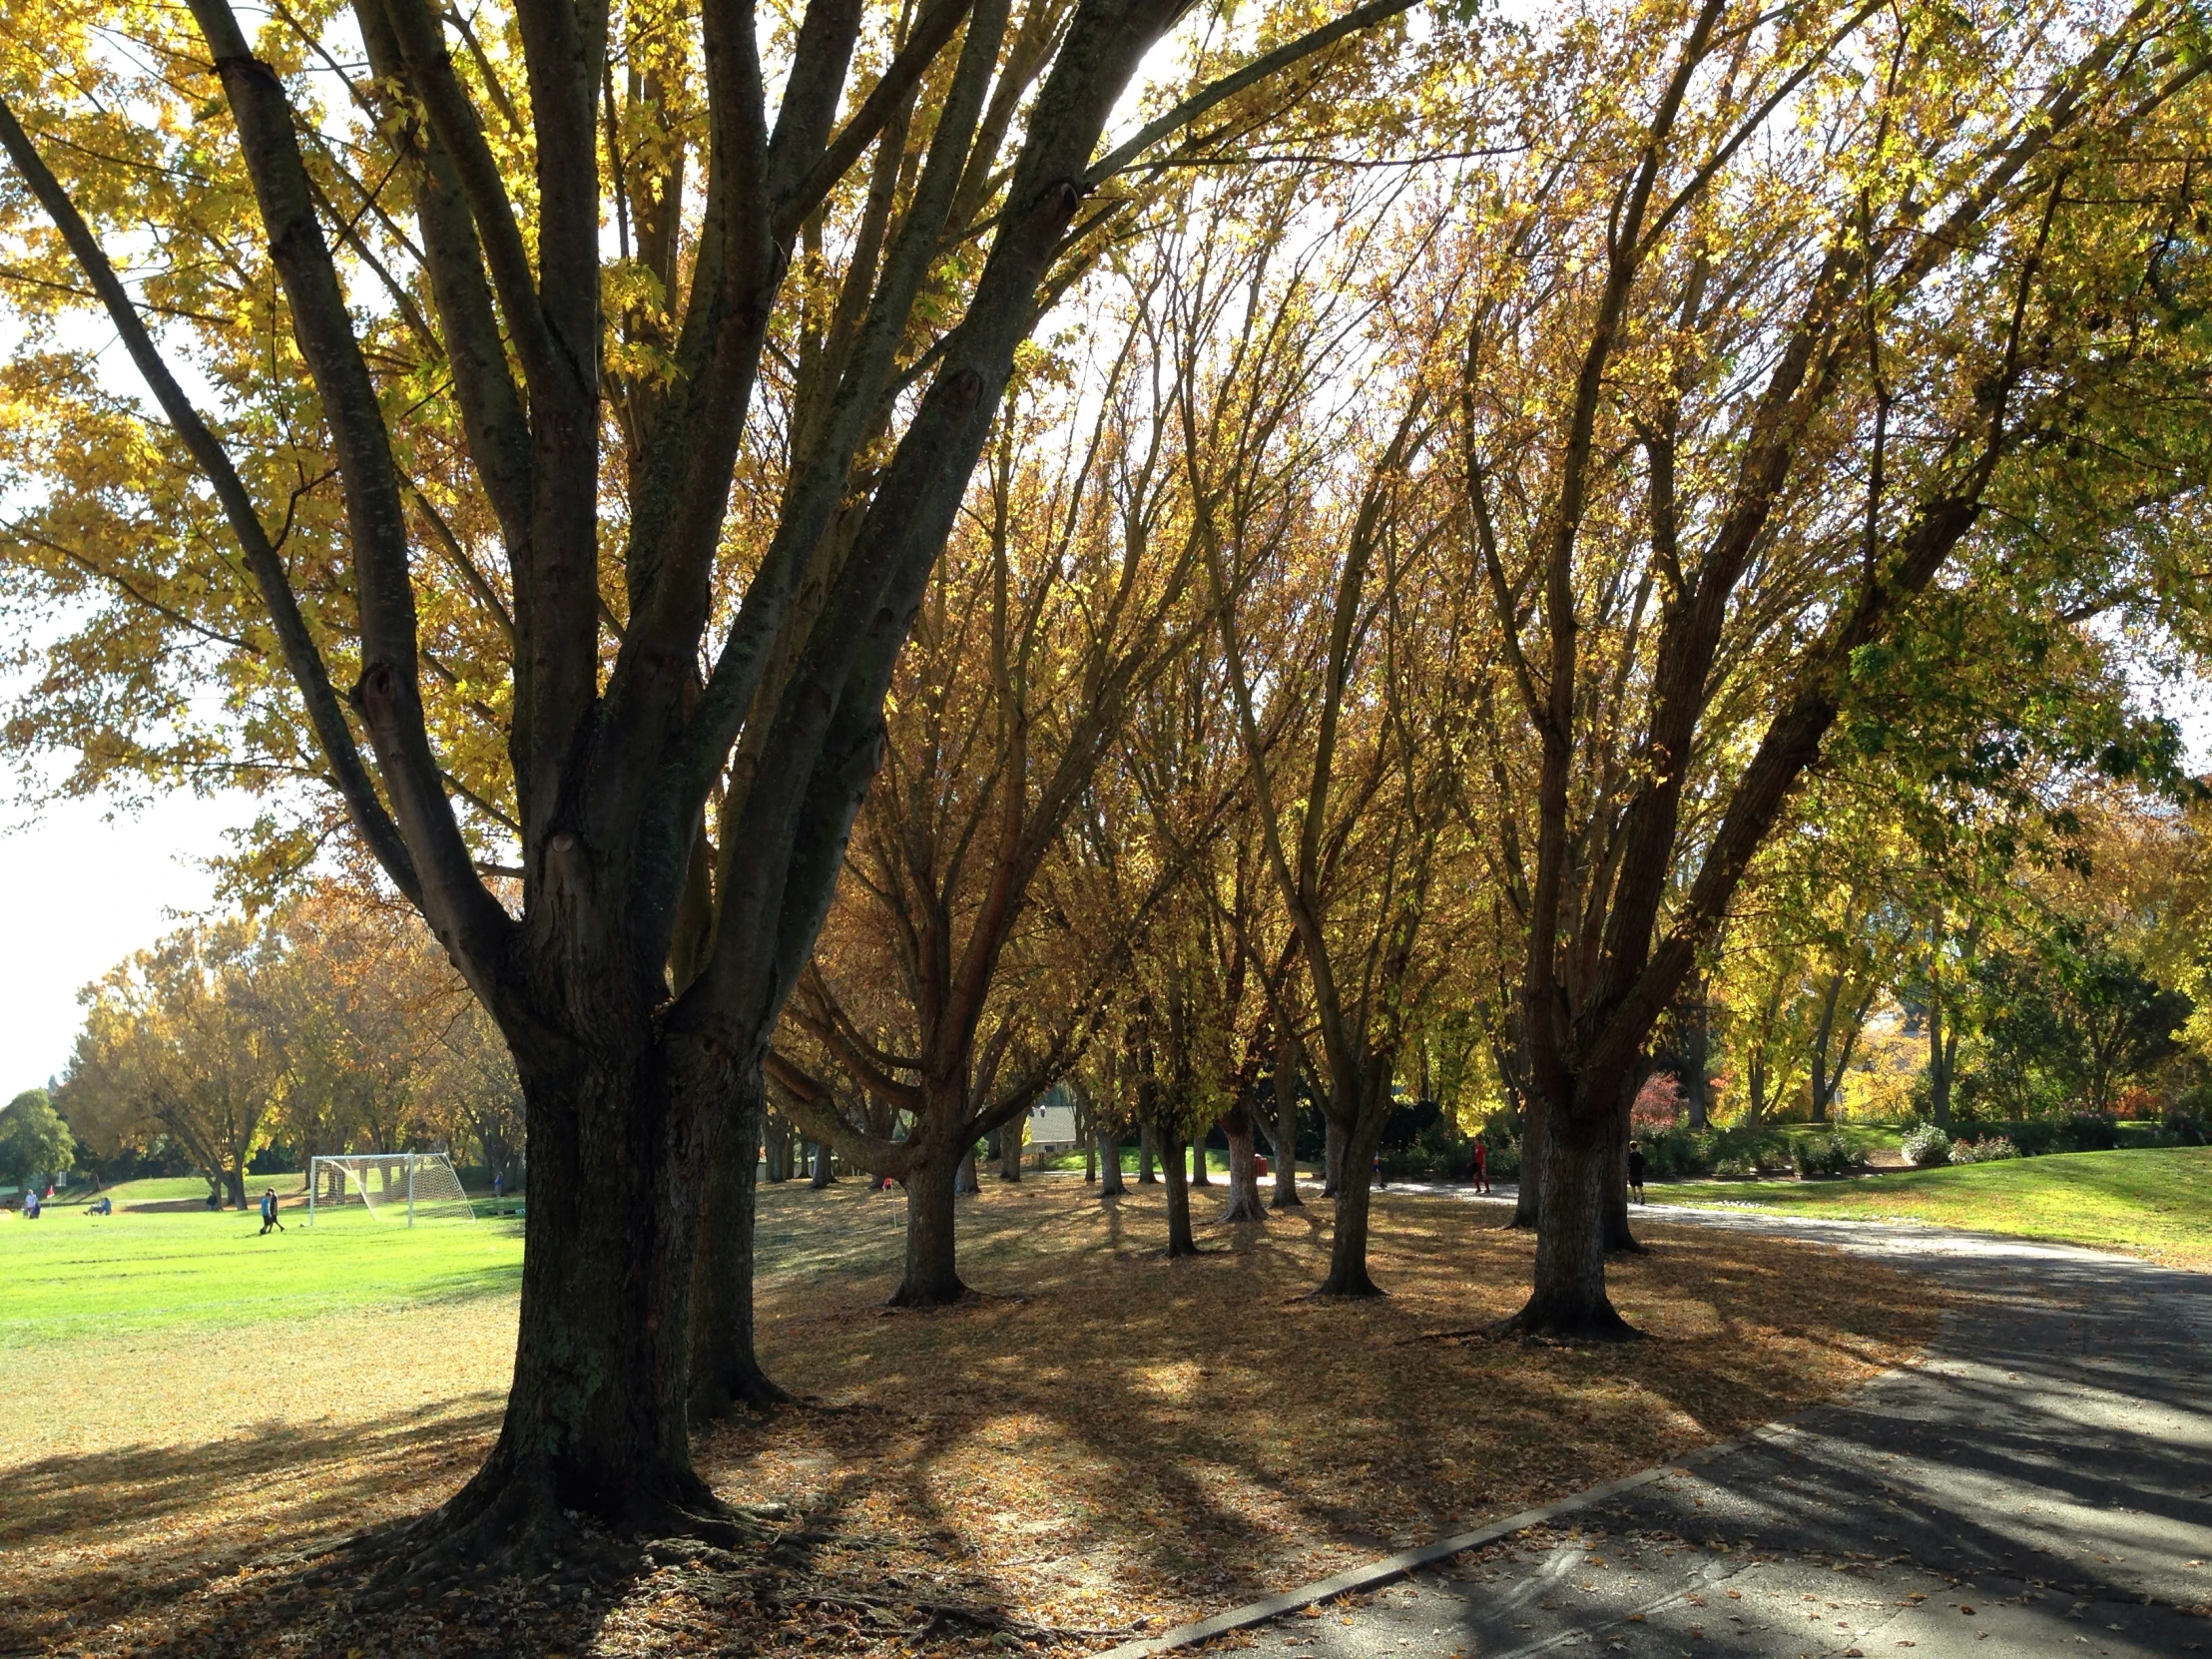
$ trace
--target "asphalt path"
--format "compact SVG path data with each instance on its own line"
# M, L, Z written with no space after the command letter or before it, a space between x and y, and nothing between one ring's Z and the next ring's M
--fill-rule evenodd
M2212 1278L2097 1252L1931 1228L1789 1219L1671 1208L1648 1219L1801 1236L1928 1275L1967 1294L1921 1364L1885 1376L1848 1397L1358 1599L1256 1627L1246 1639L1266 1653L1351 1659L1416 1654L1492 1659L1559 1653L1820 1659L1849 1655L1923 1659L2008 1655L2178 1656L2212 1647L2212 1390L2205 1344L2212 1338Z

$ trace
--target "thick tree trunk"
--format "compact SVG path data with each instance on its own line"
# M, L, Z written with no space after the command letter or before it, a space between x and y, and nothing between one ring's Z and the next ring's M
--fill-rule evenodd
M1360 1123L1354 1133L1346 1134L1332 1121L1332 1142L1341 1146L1330 1269L1319 1293L1324 1296L1376 1297L1383 1294L1369 1275L1367 1263L1373 1160L1387 1108L1386 1100L1362 1114L1373 1121Z
M1297 1143L1299 1120L1297 1089L1298 1069L1295 1046L1289 1043L1278 1043L1274 1079L1275 1135L1277 1162L1271 1206L1276 1210L1303 1207L1297 1185Z
M972 1196L980 1193L980 1184L977 1147L970 1145L959 1160L953 1188L957 1195Z
M904 1273L889 1302L902 1307L938 1306L958 1302L968 1293L956 1270L955 1237L955 1187L960 1170L972 1167L973 1147L958 1159L940 1154L915 1160L906 1177L907 1221Z
M999 1133L1000 1159L999 1177L1003 1182L1019 1183L1022 1178L1022 1159L1027 1119L1018 1117L1002 1127Z
M1605 1282L1604 1207L1614 1167L1613 1143L1607 1122L1549 1110L1541 1178L1541 1216L1530 1301L1501 1328L1527 1335L1616 1340L1638 1336L1610 1305Z
M1147 1126L1140 1131L1138 1184L1153 1184L1157 1179L1155 1174L1156 1144L1152 1130Z
M817 1190L825 1189L834 1182L831 1162L832 1154L827 1143L815 1142L814 1147L814 1157L811 1187Z
M1164 1133L1160 1138L1167 1199L1168 1237L1167 1253L1170 1259L1198 1254L1191 1223L1189 1193L1183 1151L1179 1136Z
M755 1222L759 1162L756 1151L762 1125L762 1091L757 1075L749 1083L741 1077L724 1108L722 1122L711 1127L692 1286L690 1408L694 1421L721 1416L738 1406L760 1407L789 1398L763 1372L756 1354L754 1314Z
M1511 1224L1512 1228L1534 1230L1540 1228L1544 1170L1548 1148L1548 1108L1539 1097L1531 1095L1525 1099L1522 1112L1521 1163L1514 1216Z
M1086 1134L1083 1138L1085 1161L1084 1184L1088 1186L1097 1181L1100 1167L1098 1153L1098 1136Z
M668 1046L641 1034L633 1046L572 1042L555 1063L536 1066L520 1053L535 1163L526 1223L519 1329L501 1439L478 1472L442 1509L434 1525L438 1551L504 1568L537 1570L574 1549L573 1515L632 1533L703 1532L736 1538L737 1527L692 1467L688 1437L694 1257L701 1181L677 1176L710 1167L720 1128L735 1130L743 1157L752 1155L751 1124L716 1124L728 1110L735 1079L709 1062L695 1066L681 1091L671 1082ZM594 1035L626 1025L617 1009L599 1020Z
M1110 1131L1099 1131L1095 1137L1099 1172L1101 1198L1122 1196L1126 1191L1121 1165L1118 1135Z
M1212 1185L1209 1169L1209 1154L1207 1146L1208 1132L1202 1130L1192 1141L1190 1162L1191 1184L1196 1187L1207 1187Z
M1229 1143L1229 1202L1220 1219L1228 1223L1262 1222L1266 1216L1259 1189L1253 1119L1241 1104L1223 1119L1223 1124Z
M225 1174L225 1181L231 1206L235 1209L243 1212L249 1207L246 1192L246 1172L243 1159L234 1159L232 1166Z

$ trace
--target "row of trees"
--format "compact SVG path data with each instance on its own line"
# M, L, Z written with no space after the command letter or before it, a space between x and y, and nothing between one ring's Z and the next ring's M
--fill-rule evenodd
M76 1136L102 1158L126 1151L183 1159L235 1208L247 1208L247 1167L263 1149L279 1144L303 1169L315 1154L422 1147L477 1153L488 1167L512 1169L521 1149L521 1103L509 1058L494 1029L410 911L336 881L316 882L264 917L185 928L120 964L83 994L86 1020L54 1102Z
M14 521L7 580L71 617L13 741L67 752L80 788L183 775L259 783L298 810L239 872L274 877L335 831L421 916L505 1042L526 1104L533 1182L516 1373L500 1445L432 1530L468 1560L556 1558L569 1513L641 1528L727 1529L689 1460L693 1420L770 1391L751 1345L752 1194L765 1090L810 1134L907 1189L906 1302L959 1296L952 1193L975 1142L1064 1079L1100 1128L1138 1119L1165 1151L1178 1249L1189 1241L1180 1147L1221 1119L1253 1211L1252 1150L1307 1092L1326 1121L1336 1218L1327 1292L1370 1294L1368 1170L1399 1079L1488 1068L1522 1108L1536 1263L1522 1331L1622 1335L1604 1287L1630 1102L1657 1039L1747 894L1829 833L1831 788L1897 794L1906 831L2027 821L2099 724L2128 737L2097 616L2124 613L2191 645L2204 446L2204 69L2189 6L1636 3L1518 13L1190 12L1180 0L817 0L773 26L750 9L524 0L461 20L412 0L275 13L252 41L223 0L174 13L61 12L16 35L0 75L0 137L22 189L0 205L23 340L5 370L25 414L0 440L41 501ZM89 303L115 328L160 409L114 395L71 328ZM1123 128L1106 132L1143 62L1174 62Z

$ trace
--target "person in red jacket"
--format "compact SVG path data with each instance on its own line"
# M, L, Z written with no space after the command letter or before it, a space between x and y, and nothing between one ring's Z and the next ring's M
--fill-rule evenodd
M1477 1194L1487 1194L1490 1190L1487 1175L1487 1150L1485 1144L1478 1140L1474 1144L1472 1177Z

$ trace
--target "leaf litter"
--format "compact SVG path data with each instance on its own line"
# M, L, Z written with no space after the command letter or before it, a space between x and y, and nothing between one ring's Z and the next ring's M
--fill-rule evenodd
M758 1545L731 1552L670 1544L620 1573L464 1584L427 1599L375 1592L376 1542L458 1489L496 1436L516 1318L511 1299L335 1314L238 1332L190 1330L17 1348L0 1359L0 1653L628 1655L1090 1651L1610 1479L1831 1397L1910 1358L1933 1334L1945 1302L1927 1282L1800 1243L1637 1221L1651 1253L1610 1264L1615 1303L1652 1341L1590 1348L1453 1337L1511 1313L1524 1294L1533 1242L1463 1205L1379 1193L1371 1262L1385 1299L1348 1303L1310 1297L1327 1264L1328 1207L1318 1202L1257 1227L1201 1229L1204 1255L1170 1264L1157 1188L1103 1204L1068 1179L994 1187L961 1209L962 1275L983 1294L944 1311L891 1313L904 1205L856 1186L763 1191L758 1336L768 1370L808 1403L704 1431L698 1460L720 1495L771 1518Z

